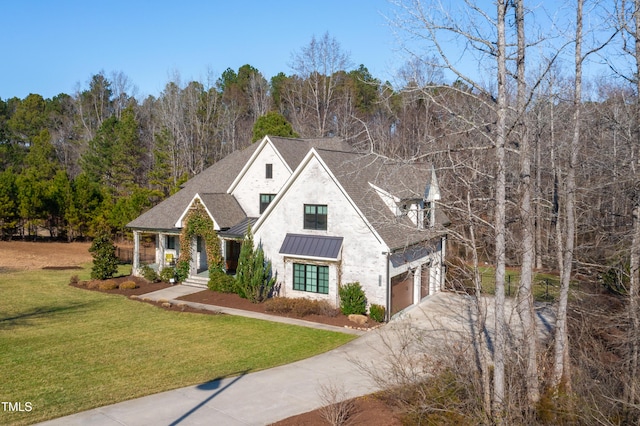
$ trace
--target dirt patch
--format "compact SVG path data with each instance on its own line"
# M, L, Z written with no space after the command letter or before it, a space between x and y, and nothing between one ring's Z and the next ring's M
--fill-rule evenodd
M368 395L351 400L354 404L353 414L350 418L347 424L355 426L359 425L374 426L398 426L402 425L400 416L393 408L377 397L373 395ZM310 412L294 416L275 423L271 426L324 426L329 424L324 418L322 409L318 409Z
M18 270L49 269L69 269L73 267L78 267L93 260L91 255L88 250L91 244L78 242L71 243L53 242L0 241L0 273L4 273Z

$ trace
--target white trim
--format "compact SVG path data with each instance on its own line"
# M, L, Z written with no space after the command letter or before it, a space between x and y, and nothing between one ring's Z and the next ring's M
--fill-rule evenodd
M256 160L267 145L269 144L290 173L294 172L289 165L282 156L268 136L265 136L259 144L258 148L254 152L238 174L227 190L227 193L232 194L250 168Z
M182 222L185 217L196 199L198 199L204 208L214 225L214 230L218 231L221 229L215 220L215 219L198 193L196 193L183 212L174 226L177 228L182 228Z

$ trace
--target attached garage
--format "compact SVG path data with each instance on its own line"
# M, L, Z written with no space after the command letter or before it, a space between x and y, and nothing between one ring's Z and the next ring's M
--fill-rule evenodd
M414 277L412 271L408 271L391 278L391 316L413 304L414 294Z

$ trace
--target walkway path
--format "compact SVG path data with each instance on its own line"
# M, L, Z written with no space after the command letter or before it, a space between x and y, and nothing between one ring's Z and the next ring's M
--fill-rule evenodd
M330 386L338 390L343 400L371 393L379 389L379 383L371 376L387 377L393 368L397 373L420 374L424 361L424 355L436 347L441 355L458 333L468 333L470 328L470 298L449 293L440 293L428 298L418 306L383 327L366 333L356 340L324 354L279 367L161 393L87 411L43 423L48 426L91 425L99 426L146 425L264 425L326 405L329 401L319 396ZM168 298L167 293L158 293L149 297Z

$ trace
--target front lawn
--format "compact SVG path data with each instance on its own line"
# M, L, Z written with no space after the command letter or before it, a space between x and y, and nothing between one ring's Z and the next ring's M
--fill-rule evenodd
M0 424L29 424L120 401L219 378L268 368L306 358L334 348L351 340L356 336L239 317L170 312L120 296L82 290L68 285L70 275L77 274L82 279L89 279L89 268L79 271L31 271L0 274L0 401L25 404L30 403L31 411L13 412L0 409Z

